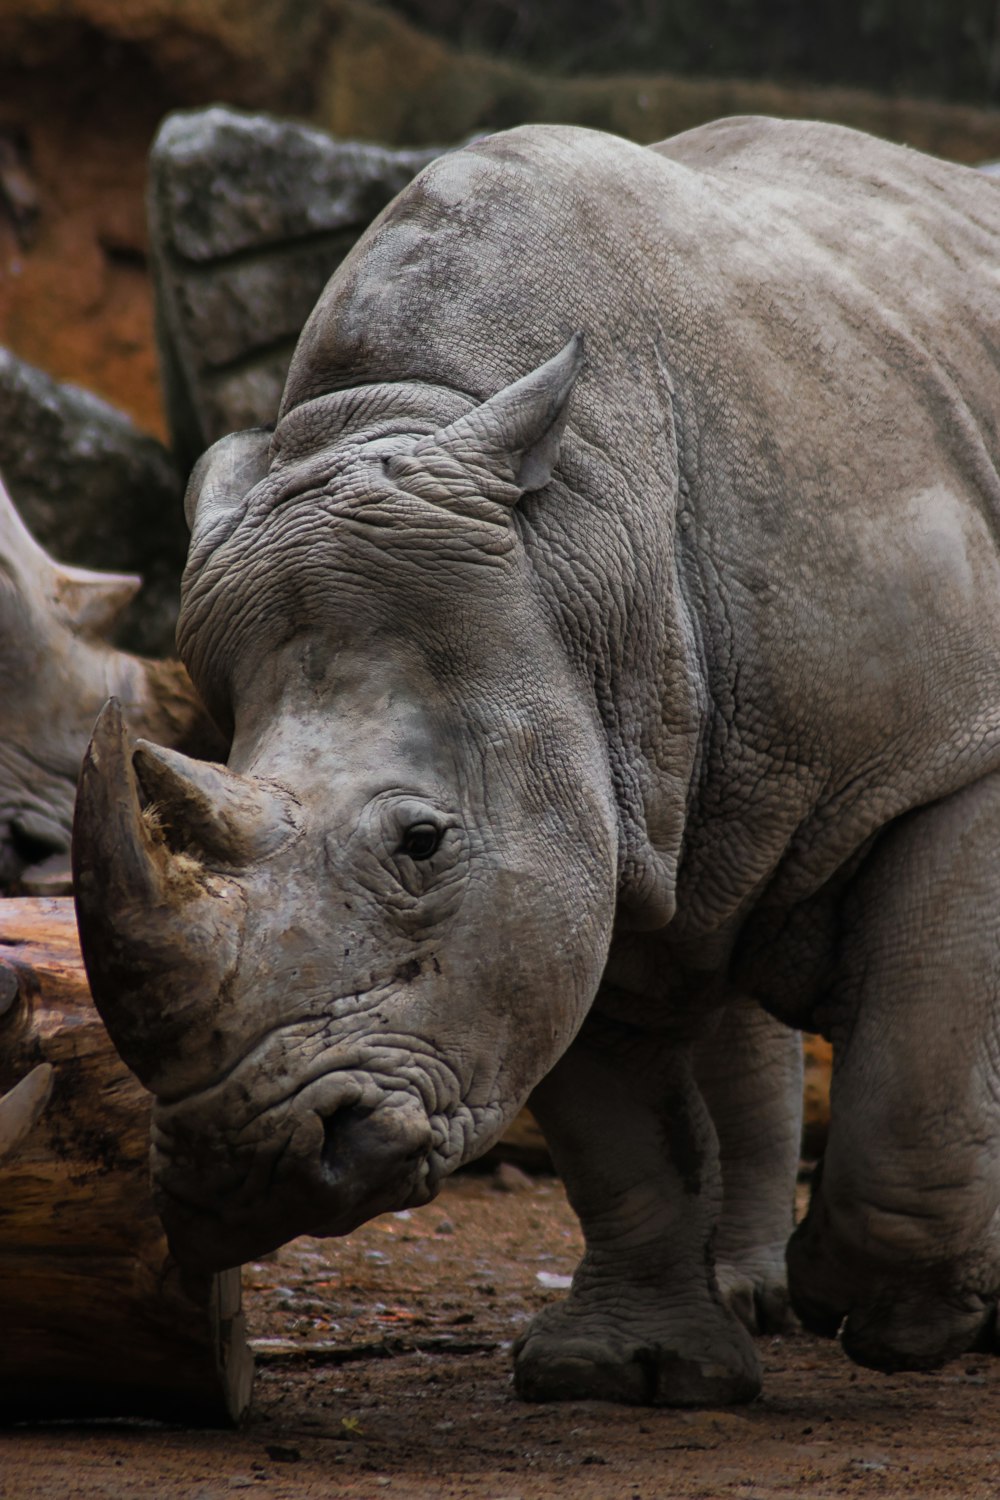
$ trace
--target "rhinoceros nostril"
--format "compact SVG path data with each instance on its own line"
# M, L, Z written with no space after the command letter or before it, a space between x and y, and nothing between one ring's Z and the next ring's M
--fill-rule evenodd
M370 1133L369 1122L374 1112L372 1108L354 1104L344 1106L323 1118L323 1143L321 1149L321 1161L327 1174L339 1177L356 1166L365 1153L365 1136Z
M429 1124L391 1102L384 1102L374 1107L347 1104L323 1118L323 1141L320 1154L320 1169L327 1186L341 1191L377 1191L403 1176L409 1177L426 1154L431 1142Z

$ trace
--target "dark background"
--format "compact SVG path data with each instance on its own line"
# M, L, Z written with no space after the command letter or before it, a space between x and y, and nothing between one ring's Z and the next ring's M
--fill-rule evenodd
M678 72L859 85L883 91L920 94L984 104L1000 95L1000 4L995 0L547 0L396 0L392 8L419 25L463 47L519 59L565 73L629 70Z

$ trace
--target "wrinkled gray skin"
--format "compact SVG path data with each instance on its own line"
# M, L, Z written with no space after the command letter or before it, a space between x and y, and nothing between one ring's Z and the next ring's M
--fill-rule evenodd
M832 126L734 119L645 150L589 131L535 126L490 138L433 164L383 213L334 277L300 339L276 432L227 439L203 460L188 495L193 530L178 642L194 679L233 739L228 771L129 744L111 708L96 733L79 806L80 919L95 993L123 1053L157 1093L153 1170L176 1253L223 1266L304 1231L340 1234L376 1212L426 1202L444 1175L488 1145L530 1093L588 1241L570 1296L538 1316L515 1351L521 1393L679 1403L747 1400L758 1388L757 1357L738 1313L778 1311L795 1139L796 1043L772 1018L835 1038L834 1119L822 1185L790 1249L791 1296L804 1318L874 1366L924 1368L989 1340L1000 1275L995 845L1000 837L1000 490L998 486L1000 194L976 174Z
M70 837L78 773L95 720L109 695L118 696L137 730L171 744L207 743L208 726L180 664L149 661L113 647L111 637L119 616L140 588L140 578L57 564L30 535L0 479L0 890L29 883L43 872L47 881L63 866L68 881ZM191 733L197 720L206 733ZM210 742L222 744L214 732Z

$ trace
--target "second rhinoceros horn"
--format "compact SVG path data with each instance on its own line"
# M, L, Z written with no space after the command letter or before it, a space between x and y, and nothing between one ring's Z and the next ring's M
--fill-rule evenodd
M166 829L167 841L215 864L236 866L268 858L287 843L298 827L292 799L256 780L238 775L217 764L194 760L178 752L139 739L131 760L140 785Z
M74 887L83 952L94 1000L123 1058L144 1083L162 1097L174 1097L197 1085L222 1059L209 1056L215 1015L238 956L243 903L239 885L219 870L266 855L296 833L291 800L250 778L141 742L133 752L116 699L109 701L98 720L80 775L73 834Z

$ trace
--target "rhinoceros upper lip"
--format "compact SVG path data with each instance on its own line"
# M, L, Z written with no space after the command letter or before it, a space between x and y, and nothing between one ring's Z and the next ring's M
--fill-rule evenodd
M462 1084L437 1049L413 1036L384 1032L372 1038L360 1033L341 1042L333 1035L298 1072L293 1085L256 1105L240 1121L241 1132L272 1111L288 1105L325 1116L332 1110L354 1102L374 1109L392 1093L409 1094L430 1119L450 1114L462 1101ZM218 1075L211 1082L176 1098L157 1100L156 1123L166 1136L170 1134L175 1115L212 1107L214 1093L223 1091L243 1066L254 1060L265 1065L260 1071L267 1076L268 1048L287 1046L293 1039L285 1026L256 1039L226 1071ZM323 1014L316 1016L313 1038L330 1023ZM357 999L392 987L382 984L357 993ZM386 1053L397 1053L405 1067L386 1064ZM421 1058L426 1068L426 1088L420 1088ZM376 1061L369 1053L373 1047L381 1054ZM305 1025L302 1019L290 1025Z
M280 1046L292 1027L302 1027L313 1021L318 1032L330 1023L326 1012L318 1011L315 1015L301 1017L270 1029L256 1036L228 1066L186 1091L156 1098L161 1112L184 1108L207 1099L214 1091L224 1088L241 1068L253 1059L256 1053L276 1044ZM306 1072L304 1082L298 1083L283 1094L264 1103L257 1113L261 1114L286 1102L321 1077L334 1070L327 1066L318 1067L315 1073ZM323 1002L332 1007L347 1001L360 1002L364 996L392 988L386 981L367 988L329 997ZM342 1066L335 1071L352 1071ZM327 1054L319 1053L320 1059Z

